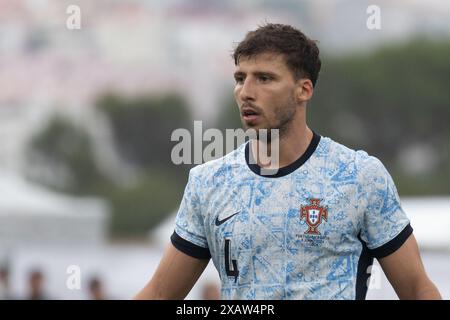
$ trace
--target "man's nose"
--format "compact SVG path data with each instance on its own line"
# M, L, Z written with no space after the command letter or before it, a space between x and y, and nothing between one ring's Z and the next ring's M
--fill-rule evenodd
M247 78L248 79L245 79L240 91L239 96L242 101L247 101L249 100L254 101L256 98L256 94L255 90L254 85L251 79Z

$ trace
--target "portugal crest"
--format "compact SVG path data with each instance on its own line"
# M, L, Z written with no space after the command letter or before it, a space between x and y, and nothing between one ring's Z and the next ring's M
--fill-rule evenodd
M301 206L300 211L300 219L306 218L306 222L309 227L305 234L320 235L320 233L317 229L322 222L322 218L327 221L328 215L327 208L320 206L320 199L310 198L310 205L305 206Z

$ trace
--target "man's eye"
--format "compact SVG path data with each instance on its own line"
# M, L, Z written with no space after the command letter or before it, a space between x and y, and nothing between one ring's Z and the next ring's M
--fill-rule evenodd
M243 77L235 77L236 84L237 83L242 83L243 81Z
M259 79L261 82L267 82L271 80L271 78L267 76L260 76Z

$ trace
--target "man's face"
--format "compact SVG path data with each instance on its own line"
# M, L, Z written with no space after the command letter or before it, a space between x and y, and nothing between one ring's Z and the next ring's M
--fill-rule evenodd
M246 57L241 57L235 71L234 76L236 83L234 92L236 101L239 107L241 120L245 129L252 128L256 130L263 129L279 129L280 137L288 130L297 111L298 104L296 103L295 94L296 83L292 74L286 64L282 55L270 53L263 53L250 58Z

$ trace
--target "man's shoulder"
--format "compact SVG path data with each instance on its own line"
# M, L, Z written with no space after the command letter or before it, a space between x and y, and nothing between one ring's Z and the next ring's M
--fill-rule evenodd
M242 166L245 162L245 157L244 153L246 143L243 143L238 147L224 156L213 160L208 161L202 164L198 165L194 167L190 170L190 176L197 179L208 180L218 176L223 175L230 171Z
M348 165L354 167L355 174L361 174L365 175L370 174L380 174L386 170L383 164L380 159L373 155L370 155L367 151L360 149L357 150L335 141L328 137L324 137L323 150L326 154L328 158L333 160L338 166Z

